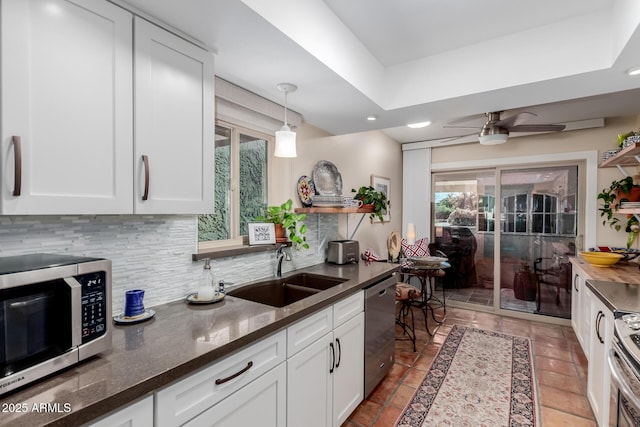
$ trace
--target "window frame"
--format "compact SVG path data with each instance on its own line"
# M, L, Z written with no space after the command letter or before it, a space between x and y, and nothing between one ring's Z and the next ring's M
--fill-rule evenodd
M215 119L215 126L220 126L230 130L230 141L231 181L230 222L231 238L223 240L197 241L198 249L199 253L217 249L222 249L232 247L248 246L248 235L240 235L240 199L239 184L240 174L240 135L246 135L265 140L267 144L267 183L266 187L267 199L267 204L270 204L271 196L272 170L275 136L262 131L221 119ZM216 215L215 210L213 215Z

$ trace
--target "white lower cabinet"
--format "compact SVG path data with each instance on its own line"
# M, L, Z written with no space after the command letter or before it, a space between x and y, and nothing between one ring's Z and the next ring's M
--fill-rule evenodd
M194 427L242 427L246 426L277 427L286 427L286 364L283 362L263 375L188 422L183 426Z
M151 427L154 425L153 404L154 406L153 396L148 396L109 415L99 420L89 424L90 427Z
M188 422L193 423L188 425L228 425L241 426L245 424L227 424L228 420L237 420L241 417L253 416L259 423L251 425L285 426L284 397L286 379L281 369L265 379L266 374L285 361L286 353L286 332L281 331L231 355L167 387L156 392L155 420L158 427L173 427L183 425ZM276 411L274 418L278 424L263 423L263 417L260 413L240 414L238 406L255 404L260 408L264 405L275 405ZM212 409L219 406L224 409L226 420L219 419Z
M287 422L289 426L321 427L332 426L332 379L330 371L332 364L330 346L333 342L333 333L328 333L292 357L287 360Z
M589 277L585 275L574 266L572 288L572 305L571 324L586 358L589 359L589 342L591 322L590 301L587 296L586 281Z
M335 304L334 306L300 321L288 328L288 341L297 336L296 342L311 342L301 349L294 346L293 353L288 353L287 366L287 422L288 426L323 427L340 426L364 398L364 294L361 292ZM303 331L309 332L306 338ZM331 319L328 323L324 319Z
M334 330L334 341L336 345L337 358L333 378L333 426L340 426L364 399L364 311Z
M609 421L610 397L610 373L607 363L607 356L610 349L613 332L613 313L606 307L602 301L598 298L589 290L585 288L587 300L590 306L590 319L591 325L589 339L590 346L589 351L588 378L588 398L598 425L603 426L607 426Z

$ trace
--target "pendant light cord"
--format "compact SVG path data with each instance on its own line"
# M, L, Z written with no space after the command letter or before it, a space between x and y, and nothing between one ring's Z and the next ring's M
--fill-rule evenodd
M288 91L285 91L285 102L284 119L284 125L287 126L288 126L287 117L287 99Z

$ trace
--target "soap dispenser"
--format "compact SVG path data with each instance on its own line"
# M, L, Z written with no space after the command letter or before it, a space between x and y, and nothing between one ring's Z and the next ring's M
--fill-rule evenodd
M215 295L215 283L213 274L211 270L210 259L206 258L203 270L199 281L197 293L198 295L198 300L207 301L214 299Z

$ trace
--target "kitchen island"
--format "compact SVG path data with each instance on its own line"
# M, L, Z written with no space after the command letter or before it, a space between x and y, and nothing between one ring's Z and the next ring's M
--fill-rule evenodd
M360 262L347 265L321 264L286 274L291 276L301 271L346 279L343 283L282 308L276 308L228 296L223 301L210 305L189 305L184 299L152 308L158 312L153 319L142 323L123 326L114 326L112 350L1 398L0 407L3 411L0 421L1 426L74 426L89 422L146 396L150 396L156 391L235 352L283 329L303 318L335 303L389 276L400 268L398 264Z

